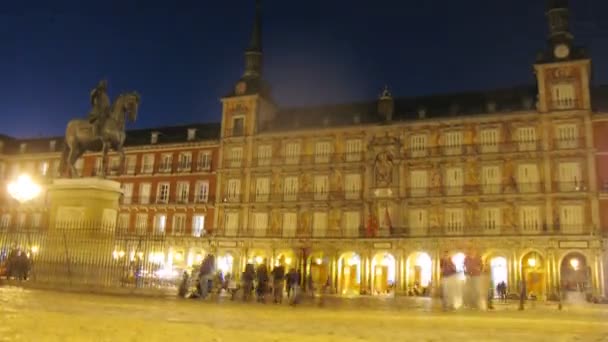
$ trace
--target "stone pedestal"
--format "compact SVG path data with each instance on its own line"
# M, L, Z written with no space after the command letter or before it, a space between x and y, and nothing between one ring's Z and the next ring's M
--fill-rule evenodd
M119 198L122 193L119 182L97 178L81 178L79 179L56 179L48 189L49 211L49 230L84 229L102 232L115 232L119 203Z

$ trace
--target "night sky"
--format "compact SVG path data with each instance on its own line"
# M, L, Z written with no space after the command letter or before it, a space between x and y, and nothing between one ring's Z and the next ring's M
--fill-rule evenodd
M230 90L243 72L243 51L248 43L254 14L254 0L196 1L175 1L181 5L167 6L172 1L98 1L85 4L53 2L53 7L29 3L18 8L4 6L0 11L0 109L2 117L1 133L19 137L62 135L67 121L75 117L84 117L89 110L89 91L102 78L108 78L111 99L123 91L138 90L143 100L136 128L219 121L221 113L219 98ZM311 105L375 99L386 83L397 97L470 90L479 90L533 83L532 65L538 51L544 47L547 31L544 0L487 1L407 0L315 0L301 1L267 0L263 2L263 22L265 77L273 87L273 94L280 105ZM608 23L602 15L608 13L608 0L576 0L572 6L572 27L578 44L588 48L594 61L594 84L608 84Z

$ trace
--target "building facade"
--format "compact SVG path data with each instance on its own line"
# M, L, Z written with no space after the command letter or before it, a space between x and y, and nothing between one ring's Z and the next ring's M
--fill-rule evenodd
M258 6L250 44L245 53L245 72L222 102L221 125L203 125L131 132L125 175L109 176L123 183L123 196L116 229L131 234L154 234L166 237L169 247L161 253L163 261L181 269L195 264L204 253L215 253L220 271L239 275L247 263L274 265L279 262L301 269L307 284L327 284L339 294L432 292L439 284L439 257L447 251L461 271L464 254L471 248L479 249L490 268L494 284L504 281L513 293L525 282L527 293L548 299L561 289L584 289L597 295L606 294L606 246L608 197L603 196L608 154L608 144L602 134L607 123L598 100L604 90L590 88L591 60L576 46L569 30L567 1L550 2L547 12L550 31L547 47L535 63L536 85L499 90L412 98L393 97L387 87L375 101L308 108L279 108L272 98L270 88L263 78L261 10ZM60 139L47 139L31 142L6 138L0 171L9 178L23 171L55 176ZM0 227L44 226L44 206L38 202L18 207L5 196ZM84 175L94 176L100 164L98 155L89 154L80 163ZM117 158L110 156L110 169L116 169ZM46 146L45 150L30 151L30 145Z

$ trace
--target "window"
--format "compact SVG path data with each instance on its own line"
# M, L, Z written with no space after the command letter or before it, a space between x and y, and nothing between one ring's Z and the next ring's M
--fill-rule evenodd
M136 217L136 233L141 235L142 234L146 234L148 230L148 214L144 213L138 213Z
M177 202L180 203L188 203L189 197L189 182L178 182L177 185L176 192Z
M444 153L447 155L456 155L462 153L462 148L463 136L462 132L458 131L452 132L446 132L444 138Z
M196 131L198 131L194 128L189 128L187 131L187 140L190 141L197 139L196 138Z
M167 218L166 214L157 214L156 216L155 214L154 226L154 230L155 234L164 235L166 231L166 224Z
M27 143L21 143L20 146L20 153L22 153L22 154L26 152L27 148Z
M235 136L240 136L244 135L244 118L242 117L236 117L234 118L233 119L233 128L232 135Z
M0 228L7 228L10 226L11 222L11 215L7 213L4 213L0 218Z
M422 157L427 155L428 144L427 139L427 135L425 134L415 134L417 135L412 135L410 138L410 153L412 157Z
M312 231L313 237L324 237L326 236L327 226L328 221L327 214L326 212L314 212L313 215L313 224Z
M241 179L229 179L227 185L227 199L232 202L241 200L240 199L241 183Z
M47 161L43 161L39 163L40 171L40 175L43 176L47 176L49 168L49 164Z
M157 192L156 203L168 203L169 199L169 195L170 185L169 183L159 183L157 188Z
M291 142L286 144L285 149L285 156L286 158L285 163L291 165L296 164L299 162L300 150L300 143L296 142Z
M574 85L570 83L560 83L552 86L552 91L553 107L557 109L573 109L576 105L576 98Z
M255 190L256 202L266 202L269 200L270 186L270 179L267 177L261 177L256 179L256 186Z
M345 220L344 226L345 230L344 233L345 237L355 237L359 236L359 230L361 225L360 212L356 211L345 211L344 214Z
M239 216L238 212L227 212L225 218L225 235L228 236L236 236L238 231L239 221Z
M253 216L253 224L254 228L253 235L257 237L261 237L266 236L267 229L268 225L268 214L266 213L254 213Z
M464 226L463 213L463 209L445 209L445 226L447 235L461 235L463 232Z
M490 207L492 208L484 208L482 211L482 218L483 222L482 223L485 234L496 234L500 233L501 221L501 212L500 208Z
M79 175L82 175L84 164L84 160L85 159L81 158L77 160L75 164L75 167Z
M560 208L560 215L558 225L562 233L569 234L581 234L583 231L584 220L583 213L583 207L580 205L562 205Z
M455 167L457 168L446 168L446 180L445 184L446 188L446 193L449 195L461 195L463 190L463 173L462 168Z
M482 190L484 194L497 194L501 192L501 175L499 166L483 166L482 169L481 179L482 183Z
M583 185L581 181L581 170L579 162L563 162L559 164L559 187L560 191L579 191L583 190Z
M539 192L539 178L538 169L536 164L521 164L518 168L518 188L520 192L530 193L531 192Z
M209 191L209 182L207 181L198 181L196 184L196 197L195 201L198 203L205 203L208 201Z
M259 166L266 166L271 164L272 154L272 146L270 145L260 145L262 146L258 146L258 151L257 155L258 163Z
M102 174L103 170L102 169L102 157L96 157L95 159L95 163L93 172L93 176Z
M194 215L192 219L192 235L195 237L200 237L205 234L204 233L205 216L203 215Z
M56 150L56 142L55 140L51 140L50 142L49 140L49 148L50 152L55 152Z
M122 203L125 204L130 204L132 203L133 189L133 183L123 183L122 186L123 195L122 199Z
M565 124L557 126L557 147L561 149L578 148L578 132L576 124Z
M331 151L331 146L330 142L317 142L315 145L315 163L327 163L330 161Z
M127 176L128 175L132 175L135 173L136 163L136 155L127 155L125 159L125 164L126 162L125 168Z
M293 212L288 212L283 214L283 229L282 236L286 238L292 238L296 236L297 226L297 213Z
M186 215L184 214L174 214L173 217L173 227L172 231L173 235L184 235L185 233L186 221Z
M179 154L178 161L178 172L189 172L191 169L192 157L192 153L190 152L182 152Z
M237 168L242 166L243 148L241 147L232 147L230 151L230 159L228 165L229 167L233 168Z
M290 176L285 178L284 189L284 200L289 201L294 201L297 199L298 187L298 177L296 176Z
M113 156L109 158L109 172L111 175L115 175L118 173L120 166L120 158L117 156Z
M143 157L142 161L141 172L144 174L149 174L153 172L154 168L154 162L155 158L154 154L144 154Z
M159 167L159 172L164 173L170 173L172 170L172 154L162 154L161 157L161 161Z
M118 217L117 228L120 230L118 231L126 232L124 233L128 232L130 220L130 214L128 213L120 213Z
M426 209L409 209L409 234L412 236L423 236L427 234L428 228L428 213Z
M532 234L541 232L540 215L539 208L535 206L525 206L520 208L520 225L523 233L530 233Z
M25 213L19 213L17 219L17 227L20 228L25 228L26 224L27 214Z
M428 186L428 178L426 170L414 170L410 172L410 192L411 196L424 196L427 194Z
M345 177L345 198L348 200L359 199L361 195L361 174L347 174Z
M36 229L40 229L41 227L42 214L38 213L33 213L31 219L31 228Z
M198 163L197 170L200 171L206 171L211 169L211 152L205 151L200 151L198 154Z
M535 127L522 127L517 129L517 137L518 147L519 151L535 151L537 147L537 142L536 131Z
M329 177L326 175L318 175L314 177L314 199L317 200L326 200L328 199L329 187Z
M151 184L149 183L142 183L140 184L139 199L139 203L142 204L149 204L150 202L151 188Z
M480 133L480 145L482 153L494 153L498 152L499 133L498 129L483 129Z
M158 143L159 132L151 132L151 141L150 139L151 144L155 144Z
M350 139L346 141L346 161L349 162L360 161L362 158L363 144L361 139Z

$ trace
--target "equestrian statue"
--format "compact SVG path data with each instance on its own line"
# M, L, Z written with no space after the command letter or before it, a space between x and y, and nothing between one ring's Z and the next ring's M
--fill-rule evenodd
M140 101L140 96L135 92L124 93L118 96L111 105L107 92L107 82L103 80L90 92L90 100L92 107L87 119L74 119L69 121L66 128L64 145L62 155L60 172L63 176L68 166L70 177L80 177L75 166L78 159L87 151L96 152L102 151L102 159L100 176L105 177L108 149L112 149L120 155L119 171L121 175L124 171L125 156L123 148L126 136L126 120L133 122L136 120Z

